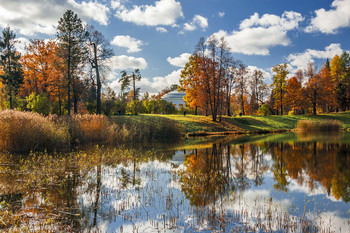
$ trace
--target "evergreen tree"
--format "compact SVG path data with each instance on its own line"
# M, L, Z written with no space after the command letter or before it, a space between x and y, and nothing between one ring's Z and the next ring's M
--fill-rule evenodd
M11 27L6 27L2 33L2 38L0 35L0 66L3 72L3 73L0 77L2 80L8 93L10 106L10 109L13 109L13 95L16 95L19 89L19 88L23 81L22 68L19 60L21 56L19 52L17 52L14 46L17 42L15 39L16 37L15 33L9 28Z
M71 103L71 85L73 89L74 113L77 113L78 91L76 79L78 78L77 72L82 64L85 55L83 47L83 43L86 37L86 32L83 26L81 19L71 10L67 10L59 21L57 29L57 38L59 39L61 47L61 55L67 62L67 77L68 107L68 115L70 115Z

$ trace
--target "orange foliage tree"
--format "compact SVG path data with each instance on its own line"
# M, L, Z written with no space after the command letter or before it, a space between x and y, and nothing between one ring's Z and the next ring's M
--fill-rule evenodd
M287 81L287 85L286 92L285 101L286 105L290 107L293 111L295 115L296 114L301 111L302 92L301 84L296 77L292 77Z
M204 78L200 71L199 67L199 63L201 63L201 58L197 55L192 55L189 59L181 73L180 83L181 89L185 89L186 95L184 98L184 100L190 107L195 109L195 114L197 114L197 109L200 108L207 112L208 100L208 96L206 95L205 88L203 80Z
M51 103L58 102L59 115L61 113L62 103L64 100L65 94L64 72L63 74L64 66L64 60L58 56L58 45L52 40L46 42L42 40L34 40L26 47L27 53L22 57L22 61L24 73L24 83L21 89L21 96L27 96L34 92L36 95L43 94L49 99Z

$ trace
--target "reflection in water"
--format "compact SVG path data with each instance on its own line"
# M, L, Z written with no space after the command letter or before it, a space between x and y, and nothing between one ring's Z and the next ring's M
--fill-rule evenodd
M0 230L25 231L29 230L72 231L131 232L152 232L167 229L176 229L182 231L234 231L240 229L251 231L259 230L268 231L317 231L319 227L326 231L350 230L349 216L350 184L350 144L312 140L308 135L307 142L277 140L268 142L261 140L254 143L244 142L238 144L218 142L177 152L171 151L158 153L124 148L110 150L97 148L89 151L77 152L66 155L33 154L25 156L0 155Z

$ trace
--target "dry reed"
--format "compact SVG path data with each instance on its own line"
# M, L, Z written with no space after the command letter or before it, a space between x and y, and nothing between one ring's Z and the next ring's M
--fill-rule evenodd
M69 137L67 128L60 125L55 124L47 118L37 113L14 111L16 110L5 110L0 112L0 151L21 152L28 152L32 150L40 151L41 150L45 150L52 151L58 149L66 148L69 143Z
M114 145L128 143L138 143L163 140L178 140L183 134L184 130L182 126L172 120L164 118L131 117L127 119L109 118L102 115L83 115L63 116L51 115L46 117L36 113L26 112L22 112L14 110L5 110L0 112L0 151L19 152L41 151L46 150L51 151L55 150L60 151L69 149L71 143L79 146L89 144L109 144Z
M306 132L313 131L339 131L341 128L341 122L336 120L326 120L322 121L304 120L299 120L297 124L296 131Z

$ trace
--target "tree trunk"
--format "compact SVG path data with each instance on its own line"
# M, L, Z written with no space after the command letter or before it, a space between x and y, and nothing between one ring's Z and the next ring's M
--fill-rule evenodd
M313 115L316 115L316 111L317 99L317 93L318 92L314 91L314 100L312 104L313 104Z
M96 72L97 91L96 95L97 107L97 114L101 114L101 82L99 72L97 56L97 48L95 43L93 43L94 49L94 64Z
M68 97L67 104L68 111L68 115L70 115L71 107L70 91L71 81L70 65L71 55L70 53L71 49L69 46L68 51L68 56L67 60L68 66L67 74L68 78L67 76L68 81L67 90Z
M73 78L73 94L74 110L74 114L78 114L78 105L77 107L78 103L78 99L77 92L76 81L75 83Z
M9 95L10 109L13 109L13 104L12 91L10 87Z

